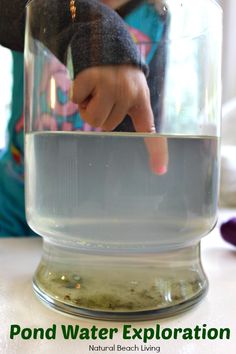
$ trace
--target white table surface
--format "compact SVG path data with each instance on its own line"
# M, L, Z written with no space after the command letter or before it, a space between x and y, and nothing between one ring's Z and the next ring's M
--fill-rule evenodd
M41 327L46 329L56 323L58 329L62 325L77 325L88 328L94 324L98 327L116 327L121 329L124 323L114 323L102 321L97 321L70 317L56 312L43 305L35 296L32 290L31 279L40 259L42 242L40 238L1 238L0 243L0 353L4 354L77 353L81 354L98 353L104 353L104 351L89 351L89 344L108 346L114 343L108 340L82 341L78 339L74 340L65 340L59 332L55 340L39 339L22 340L19 336L11 340L9 334L11 324L17 324L22 327L36 328ZM160 353L167 354L202 354L206 353L213 354L236 354L236 248L225 243L220 237L218 226L214 231L202 241L202 254L203 264L210 283L209 291L207 295L198 306L185 313L171 318L153 321L138 322L131 324L136 328L155 327L158 322L163 327L173 328L178 327L184 328L188 327L193 328L197 325L206 324L208 328L212 327L219 328L230 328L232 337L228 340L168 340L150 341L147 345L160 346ZM142 341L126 340L122 339L122 332L120 329L115 338L115 343L130 347L136 343L140 348ZM230 215L236 216L236 210L220 211L220 222L227 219ZM155 351L144 351L141 353L155 353ZM126 350L121 353L127 353L132 352Z

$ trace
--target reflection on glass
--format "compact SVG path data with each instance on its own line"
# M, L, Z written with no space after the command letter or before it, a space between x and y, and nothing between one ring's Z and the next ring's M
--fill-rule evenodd
M44 17L39 14L38 0L33 0L28 4L25 59L26 67L26 193L27 219L30 226L44 238L44 254L34 278L34 288L39 297L49 305L64 312L92 317L119 319L138 319L159 317L180 312L197 303L207 290L208 283L200 262L200 240L213 228L216 221L219 165L218 156L220 116L220 64L221 10L212 0L201 0L196 4L194 0L144 1L104 1L109 7L101 7L98 2L75 1L75 5L80 7L80 16L85 16L82 26L78 16L71 17L67 3L63 8L57 6L56 0L49 2L39 1Z

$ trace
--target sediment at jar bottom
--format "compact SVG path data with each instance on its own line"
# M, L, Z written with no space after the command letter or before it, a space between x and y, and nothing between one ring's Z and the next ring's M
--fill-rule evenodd
M202 293L206 291L208 283L202 268L198 254L197 247L182 251L170 252L169 254L151 255L143 255L132 257L114 257L113 262L111 257L84 255L78 255L77 262L64 262L47 262L47 258L44 257L37 270L34 279L34 286L36 286L39 292L54 300L63 304L67 304L73 307L97 311L102 311L115 313L124 312L128 313L164 309L180 305L191 300L191 299L200 297ZM195 257L191 258L191 254L195 253ZM76 259L72 256L72 260Z

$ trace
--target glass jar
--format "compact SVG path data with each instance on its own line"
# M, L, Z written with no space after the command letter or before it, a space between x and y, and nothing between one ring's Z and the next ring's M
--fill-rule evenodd
M198 303L207 292L208 282L201 263L200 242L214 227L217 216L221 90L221 10L215 1L205 0L132 1L113 10L109 8L114 2L104 0L105 6L92 1L51 1L33 0L28 3L25 45L25 74L26 78L25 101L26 209L28 225L43 238L43 255L33 280L34 291L47 306L70 314L102 319L122 320L159 318L179 313ZM136 104L137 120L127 108L120 120L116 119L113 127L108 129L86 113L96 98L96 90L87 89L91 82L89 76L95 70L124 68L142 75L149 88L145 103L150 106L155 129L144 129L142 123L149 119L141 103ZM115 91L121 102L121 107L126 107L126 98L118 84L124 80L122 72L115 83ZM99 99L103 107L109 101L105 92ZM130 80L126 81L131 90Z

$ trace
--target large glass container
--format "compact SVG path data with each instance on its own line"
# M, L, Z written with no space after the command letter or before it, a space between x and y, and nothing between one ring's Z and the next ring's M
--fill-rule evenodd
M208 282L201 263L200 240L211 231L216 222L218 190L221 89L221 9L214 0L127 1L103 1L105 5L93 0L33 0L28 3L25 45L25 65L26 81L25 98L26 209L28 223L33 230L43 237L43 255L33 280L34 289L39 298L51 307L70 314L105 319L149 319L175 314L191 307L206 294Z

